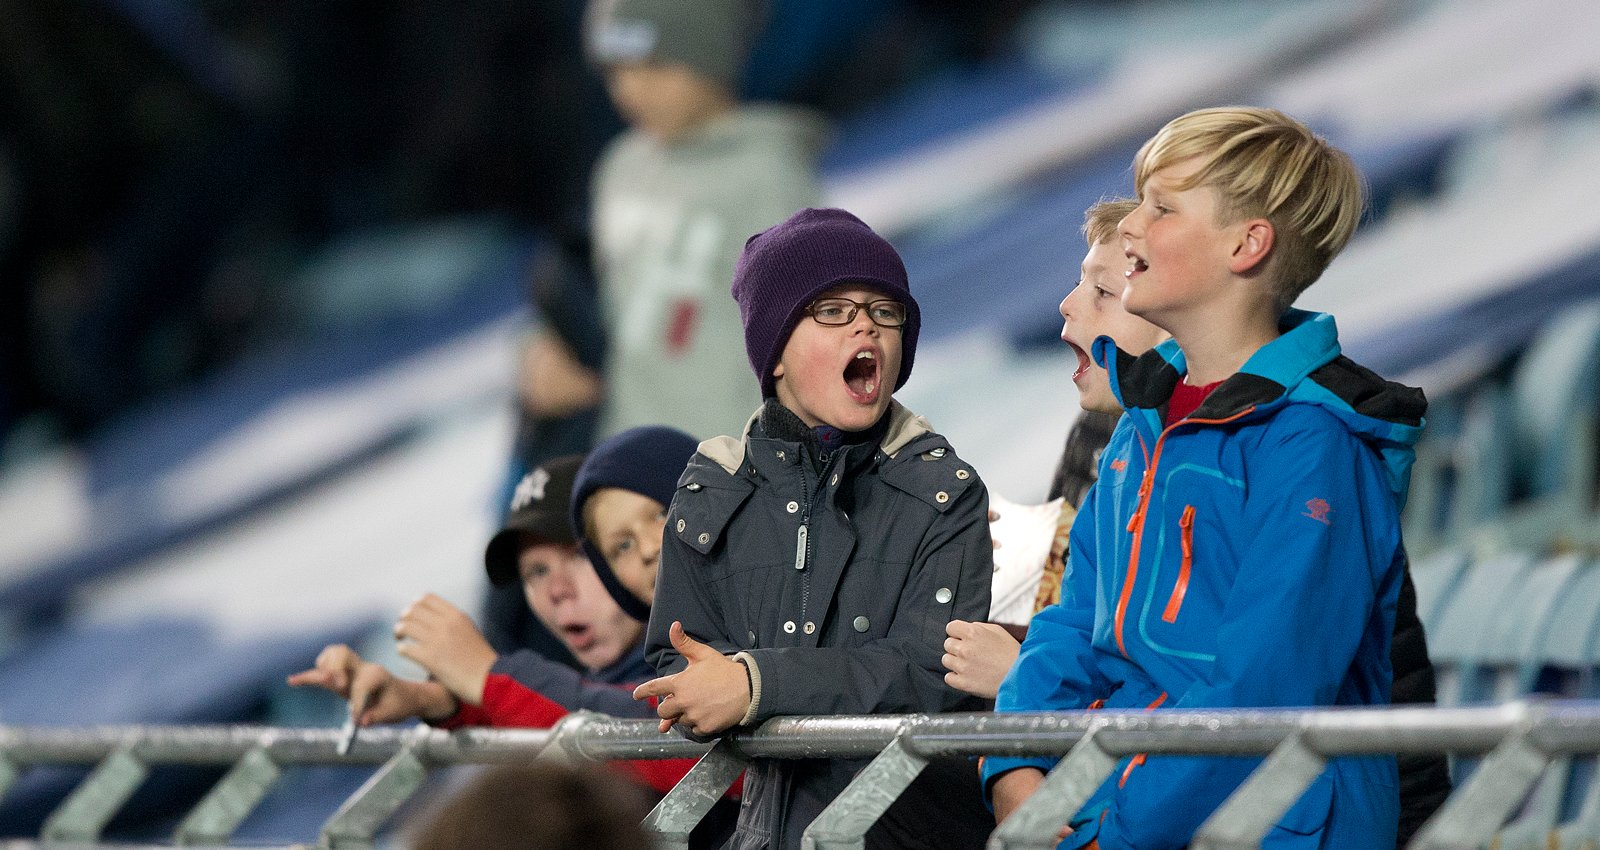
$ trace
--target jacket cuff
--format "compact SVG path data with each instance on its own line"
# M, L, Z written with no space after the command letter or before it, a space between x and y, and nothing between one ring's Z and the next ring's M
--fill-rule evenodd
M751 653L741 651L732 656L734 660L741 663L745 666L749 681L750 698L749 707L739 722L740 726L749 726L755 723L759 711L762 689L760 668Z
M481 706L476 706L457 700L457 711L444 719L432 720L424 719L424 722L433 727L445 730L451 730L463 727L490 725L488 715Z
M1019 768L1032 767L1048 774L1060 759L1045 757L1007 757L990 755L981 757L979 764L982 791L985 804L992 810L992 785L1003 774Z

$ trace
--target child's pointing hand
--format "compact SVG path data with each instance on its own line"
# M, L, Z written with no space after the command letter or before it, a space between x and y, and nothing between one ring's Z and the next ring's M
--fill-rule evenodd
M689 664L683 671L646 682L634 690L634 699L658 698L657 713L661 719L660 730L665 733L676 723L681 723L697 735L713 735L736 725L744 716L750 706L750 684L744 665L687 635L680 622L674 621L669 631L669 638L674 648Z

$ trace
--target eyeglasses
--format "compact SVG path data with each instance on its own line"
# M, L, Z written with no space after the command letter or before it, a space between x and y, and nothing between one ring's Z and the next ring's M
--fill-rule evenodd
M852 324L861 308L865 308L871 321L878 326L888 328L898 328L904 325L909 315L905 305L897 301L885 299L868 302L859 302L845 298L824 298L811 302L806 311L817 323L828 326L840 326Z

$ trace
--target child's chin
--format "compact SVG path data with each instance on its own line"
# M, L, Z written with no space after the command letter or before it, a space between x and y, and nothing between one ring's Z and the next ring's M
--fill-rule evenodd
M829 423L841 430L854 432L865 430L875 424L882 415L887 406L887 398L881 398L869 404L854 403L839 415L839 422Z

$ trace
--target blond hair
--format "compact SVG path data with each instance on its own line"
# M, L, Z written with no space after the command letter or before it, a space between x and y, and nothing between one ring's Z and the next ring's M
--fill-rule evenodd
M1119 223L1137 207L1138 202L1131 199L1114 198L1099 200L1085 211L1081 231L1089 247L1111 242L1119 237Z
M1269 108L1229 107L1197 110L1172 120L1143 145L1134 161L1135 187L1142 197L1147 179L1158 170L1192 158L1200 159L1194 175L1176 190L1205 186L1217 190L1219 217L1224 224L1261 216L1273 224L1275 240L1265 271L1281 308L1286 308L1319 277L1353 234L1362 212L1362 178L1350 157L1283 112Z

